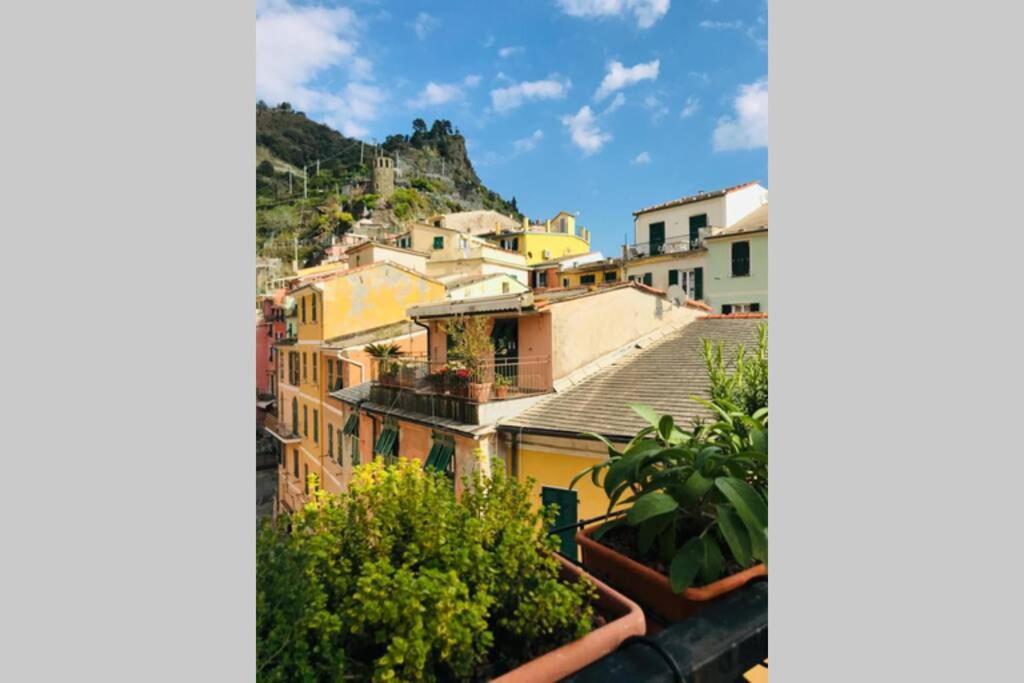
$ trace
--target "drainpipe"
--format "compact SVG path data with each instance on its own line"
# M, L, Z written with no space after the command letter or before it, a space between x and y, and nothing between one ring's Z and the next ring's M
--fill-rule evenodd
M355 366L359 369L360 373L360 384L365 381L365 366L361 363L352 359L346 357L342 355L345 352L341 351L337 351L337 358L343 362L348 363Z

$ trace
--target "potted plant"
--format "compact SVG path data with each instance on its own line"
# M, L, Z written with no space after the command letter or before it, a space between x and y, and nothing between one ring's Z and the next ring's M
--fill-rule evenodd
M501 374L496 374L494 378L494 387L495 397L499 399L504 399L508 397L509 389L512 384L511 378Z
M587 474L608 493L610 512L622 502L621 516L601 525L585 529L577 535L586 567L669 621L683 619L711 600L767 574L767 490L768 434L766 329L762 327L758 352L748 359L741 346L731 370L722 362L721 345L706 344L704 353L711 381L711 400L695 399L708 407L714 417L711 422L698 422L689 430L680 429L669 415L660 415L646 406L632 405L632 409L649 423L621 450L599 435L591 435L607 445L610 459L579 473L570 486Z
M444 473L425 471L419 462L402 458L396 466L375 462L356 468L347 492L336 496L318 490L309 504L290 517L263 523L257 542L257 678L263 680L442 680L524 682L560 680L616 649L627 637L645 632L643 614L635 603L553 554L558 541L543 531L553 522L554 510L538 511L531 503L530 487L503 476L464 478L464 492L458 501Z
M454 356L460 360L468 372L467 395L470 400L480 403L488 401L491 385L488 377L489 363L494 353L494 345L490 335L490 322L481 316L460 316L446 323L443 328L453 342L447 353Z
M378 368L378 378L383 383L394 383L398 375L399 366L396 360L401 354L401 350L400 346L396 344L375 343L365 346L366 353L377 362Z

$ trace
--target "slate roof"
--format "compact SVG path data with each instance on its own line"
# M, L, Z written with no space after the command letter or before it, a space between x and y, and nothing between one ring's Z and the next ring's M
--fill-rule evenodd
M372 383L368 381L357 385L346 387L338 391L330 392L330 396L347 403L353 404L368 400Z
M702 340L724 341L725 357L729 359L739 343L751 350L757 346L757 325L766 322L765 318L715 316L697 320L647 348L624 357L603 371L501 423L499 429L505 431L522 431L575 437L582 432L594 432L619 440L627 440L648 424L628 407L631 402L644 404L663 414L671 414L676 422L688 426L693 418L710 416L709 411L689 397L708 395L709 382L702 354Z
M326 340L324 344L326 348L337 349L342 349L361 346L417 332L425 333L424 329L408 321L400 321L395 323L343 335Z

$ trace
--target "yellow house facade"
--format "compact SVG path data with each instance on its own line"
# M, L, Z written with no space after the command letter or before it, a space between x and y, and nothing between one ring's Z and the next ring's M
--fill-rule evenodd
M352 466L344 467L345 428L348 415L341 403L329 398L330 391L352 382L354 366L369 367L368 358L352 354L373 342L396 343L406 353L424 352L426 335L420 328L412 329L405 310L413 305L443 300L445 295L444 285L414 271L389 262L378 262L365 267L347 270L330 279L302 286L290 293L295 301L297 335L276 344L281 360L278 379L279 397L277 418L268 421L267 430L281 443L279 500L285 509L295 509L307 494L308 474L316 474L325 489L336 492L344 490Z

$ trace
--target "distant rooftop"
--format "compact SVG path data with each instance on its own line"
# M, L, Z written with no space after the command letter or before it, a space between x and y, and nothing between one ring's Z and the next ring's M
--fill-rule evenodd
M724 196L729 193L735 191L757 184L756 180L734 186L707 192L702 191L692 195L682 197L666 202L646 207L632 213L634 216L653 211L674 207L720 197Z

